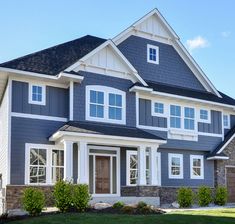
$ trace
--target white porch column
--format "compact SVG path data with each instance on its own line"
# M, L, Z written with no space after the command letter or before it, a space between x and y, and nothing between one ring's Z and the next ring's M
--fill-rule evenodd
M78 183L84 184L88 184L89 182L89 166L88 168L89 160L89 156L87 147L87 143L83 141L81 141L77 143L78 145Z
M157 151L158 147L152 147L154 148L150 148L149 152L150 160L150 185L157 185L158 183L158 165L157 167L158 162L157 155Z
M64 180L68 181L73 182L73 142L69 141L66 141L65 139L64 144Z
M146 146L140 146L138 149L138 185L146 185Z

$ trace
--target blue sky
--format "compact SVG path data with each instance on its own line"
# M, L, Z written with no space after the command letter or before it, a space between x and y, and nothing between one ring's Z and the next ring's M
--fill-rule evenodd
M121 0L117 1L99 0L100 1L90 0L83 1L77 0L42 0L38 1L26 0L8 0L6 1L1 1L0 14L0 62L2 62L67 41L89 34L107 38L112 38L155 7L157 7L173 28L180 37L183 44L185 44L195 59L217 88L235 98L235 15L234 11L235 7L235 0L199 0L195 1L181 0Z

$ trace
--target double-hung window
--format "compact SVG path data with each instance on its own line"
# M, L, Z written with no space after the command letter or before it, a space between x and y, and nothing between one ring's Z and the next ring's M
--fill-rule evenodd
M170 105L170 127L173 128L181 128L181 107L176 105Z
M120 90L109 87L103 86L87 86L86 89L86 120L96 121L125 124L126 102L125 92L124 92Z
M224 128L230 128L230 122L229 115L227 114L223 114L223 124Z
M46 95L45 97L46 91L46 87L43 85L29 84L29 103L32 104L45 105L46 99Z
M195 128L195 110L194 108L186 107L184 109L184 129L189 130L194 130Z
M147 47L147 62L155 64L159 64L159 47L157 46L152 45L148 44Z
M204 177L204 157L201 155L190 155L190 175L191 179L203 179Z
M168 154L168 168L169 178L174 179L174 178L177 179L182 179L183 177L183 155L181 154L170 154L172 153Z

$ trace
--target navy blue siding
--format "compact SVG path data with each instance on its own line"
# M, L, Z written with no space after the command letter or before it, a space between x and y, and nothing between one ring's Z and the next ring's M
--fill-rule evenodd
M85 120L85 112L86 86L89 85L100 85L110 87L112 87L126 92L126 125L129 126L136 126L136 120L135 99L135 93L131 93L130 94L129 89L133 84L131 81L124 79L108 76L106 76L98 74L85 72L81 72L81 73L84 77L83 83L79 84L75 84L74 87L74 120L83 121Z
M198 131L203 132L209 133L222 134L222 114L221 112L212 110L211 113L211 122L210 124L206 123L203 123L199 122L198 125Z
M64 124L63 122L50 121L46 120L41 120L22 118L12 117L12 123L11 128L12 126L11 143L11 177L10 184L20 185L24 184L25 170L25 143L46 144L52 144L52 142L49 142L48 139L52 134Z
M235 126L235 115L230 115L230 122L231 128Z
M69 109L69 94L68 89L61 88L49 86L46 86L46 105L41 105L29 104L29 98L28 100L29 95L28 90L29 92L29 84L25 82L13 81L12 86L12 112L24 113L41 115L67 118L68 117Z
M141 99L139 99L139 124L141 125L157 127L162 127L166 128L167 126L167 118L162 117L152 116L151 111L151 100Z
M118 47L125 56L137 70L142 77L146 80L168 84L205 91L204 87L201 84L190 69L172 46L154 41L135 36L131 36L118 45ZM155 45L159 47L159 53L160 57L158 65L151 63L147 63L147 44Z
M215 162L206 160L205 155L205 153L197 151L192 153L192 151L174 150L168 150L164 148L158 148L161 153L161 171L162 173L161 178L161 182L162 186L189 186L196 187L202 185L206 185L212 187L214 186L214 163ZM183 179L169 179L168 172L168 154L171 153L176 153L183 154ZM204 179L191 179L190 176L190 155L204 155Z

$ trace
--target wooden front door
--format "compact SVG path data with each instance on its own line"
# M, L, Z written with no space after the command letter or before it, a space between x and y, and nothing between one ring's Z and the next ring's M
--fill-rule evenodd
M226 174L227 181L228 197L228 202L233 203L235 202L235 167L229 167L225 168L227 169L227 176Z
M95 170L96 168L95 177L95 190L96 194L109 194L110 192L110 157L108 156L96 156L96 165Z

